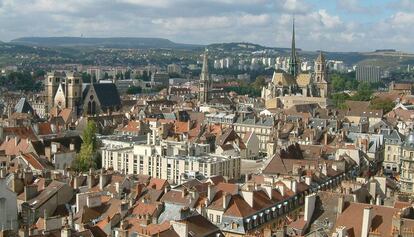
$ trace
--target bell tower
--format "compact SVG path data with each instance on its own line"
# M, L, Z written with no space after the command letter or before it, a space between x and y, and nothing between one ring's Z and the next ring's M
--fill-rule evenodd
M47 101L47 107L46 111L49 112L50 109L53 108L55 95L57 91L60 84L64 77L63 73L55 71L55 72L48 73L47 76L45 84L45 90Z
M81 101L82 87L82 79L80 74L76 72L74 72L68 74L66 79L67 87L67 107L75 110L73 111L76 112L76 108L80 105Z
M315 62L315 67L314 72L315 70L314 78L314 82L316 85L319 91L319 96L325 98L329 97L329 85L328 76L326 68L326 62L324 54L323 54L321 50Z

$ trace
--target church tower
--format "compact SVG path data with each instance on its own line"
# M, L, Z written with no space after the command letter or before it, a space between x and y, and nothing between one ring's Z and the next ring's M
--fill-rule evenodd
M329 84L326 66L325 56L323 54L321 50L319 54L319 55L315 62L315 73L314 82L316 85L319 91L319 96L325 98L329 97Z
M206 48L206 50L203 57L203 64L201 73L200 77L199 88L199 101L201 104L205 104L208 103L209 97L209 93L211 85L211 83L208 68L208 51Z
M47 103L46 106L47 106L46 111L49 112L49 111L54 105L54 101L56 93L60 84L65 76L64 73L59 72L55 71L55 72L48 73L47 76L45 84L46 102Z
M67 107L70 108L76 112L76 108L80 105L81 101L82 91L82 79L80 74L76 72L75 72L68 74L66 79L67 91Z
M296 50L295 45L295 21L293 18L293 25L292 36L291 55L289 65L289 74L290 74L294 77L296 77L299 73L299 61L297 58Z

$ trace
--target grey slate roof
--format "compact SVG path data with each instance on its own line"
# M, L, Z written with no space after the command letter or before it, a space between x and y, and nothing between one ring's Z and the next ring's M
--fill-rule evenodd
M21 98L17 104L16 104L15 108L15 112L20 113L34 113L34 110L27 100L26 98Z
M95 90L98 97L99 102L100 102L102 107L106 107L119 106L121 105L121 100L117 89L115 84L111 83L99 83L93 85ZM89 90L90 86L91 85L87 85L83 92L83 98L85 98Z

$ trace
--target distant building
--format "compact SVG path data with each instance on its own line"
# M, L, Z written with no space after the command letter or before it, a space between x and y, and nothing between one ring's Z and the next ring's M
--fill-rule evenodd
M413 90L412 84L410 83L396 83L393 81L392 81L389 86L389 92L393 92L401 94L411 95Z
M169 82L169 77L168 73L164 72L157 72L153 74L152 75L151 79L151 83L154 87L154 85L160 84L164 86L168 86Z
M379 82L381 73L380 67L376 66L366 66L358 65L356 68L356 77L357 81L368 82L374 83L375 82Z
M176 64L171 64L167 66L167 73L171 74L172 73L181 74L182 72L181 66Z

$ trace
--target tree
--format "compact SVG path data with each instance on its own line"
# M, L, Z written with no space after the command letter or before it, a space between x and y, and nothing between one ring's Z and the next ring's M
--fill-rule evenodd
M332 100L336 108L341 109L345 109L346 107L345 101L351 98L350 97L348 94L344 93L336 93L332 95Z
M170 74L169 72L169 78L179 78L182 76L180 74L175 72L171 72Z
M77 171L81 172L85 172L91 168L97 168L97 164L101 162L96 161L98 157L96 153L97 147L97 141L96 134L97 130L96 123L93 121L89 121L86 128L83 132L83 142L81 146L80 152L77 156L74 163L74 167Z
M254 82L251 84L254 89L258 90L262 90L262 88L266 85L265 76L262 75L257 77L256 78L255 82Z
M130 86L127 91L127 94L138 94L142 93L142 88L138 86Z
M370 84L365 82L358 84L358 87L356 95L352 96L351 99L354 100L363 101L367 101L371 100L371 97L373 93L373 91Z
M127 70L124 75L124 79L131 79L131 70Z

